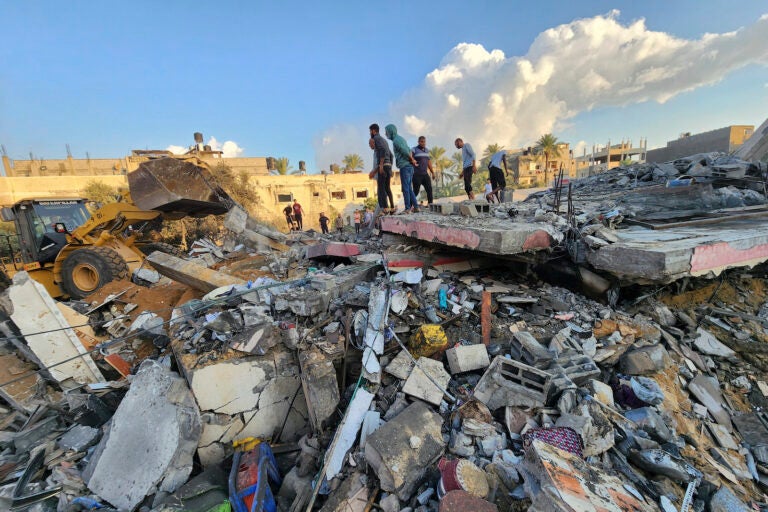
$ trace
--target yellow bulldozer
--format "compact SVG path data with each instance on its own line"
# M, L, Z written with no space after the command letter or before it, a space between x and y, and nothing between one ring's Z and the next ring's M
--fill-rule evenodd
M118 202L105 204L91 212L87 207L89 200L81 198L61 198L27 199L0 210L2 221L14 221L17 251L9 236L5 241L13 257L0 260L0 272L11 278L17 271L27 271L33 279L44 285L53 297L84 298L112 280L129 278L134 270L141 267L147 254L164 246L141 242L144 229L158 219L179 219L187 216L201 217L226 213L236 204L217 183L208 166L197 158L167 156L146 161L127 176L129 186Z

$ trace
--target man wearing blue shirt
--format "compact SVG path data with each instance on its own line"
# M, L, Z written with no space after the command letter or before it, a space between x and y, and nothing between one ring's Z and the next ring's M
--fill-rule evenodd
M488 165L489 169L489 176L493 193L497 198L499 203L505 202L505 192L506 184L505 175L508 176L508 169L506 159L506 150L501 150L493 155ZM511 200L513 191L509 191L511 192L509 199ZM502 171L502 166L503 165L504 171Z
M476 156L470 144L465 142L460 138L455 139L455 147L462 150L462 154L463 168L458 177L463 178L466 192L470 200L474 200L474 195L472 187L472 178L475 173L477 173Z
M430 158L429 150L426 147L426 137L421 135L418 139L418 145L412 148L412 155L417 163L415 169L413 180L413 188L414 194L418 197L421 186L423 185L427 196L428 204L433 204L433 195L432 186L429 174L431 174L432 180L435 177Z
M393 142L393 148L396 164L400 172L401 185L402 189L405 206L404 213L414 213L418 212L418 203L412 187L414 169L416 162L411 154L411 150L406 141L402 136L398 135L396 125L390 124L385 127L386 137Z

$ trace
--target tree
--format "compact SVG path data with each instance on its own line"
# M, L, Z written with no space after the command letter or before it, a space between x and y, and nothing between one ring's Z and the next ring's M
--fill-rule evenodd
M451 160L451 169L454 170L456 175L460 174L463 169L463 157L461 151L457 151L452 155Z
M330 165L330 170L332 174L340 174L341 172L341 168L337 163L336 165L335 163Z
M286 175L293 170L292 166L291 166L287 157L280 157L275 160L275 168L280 175Z
M492 143L494 144L489 144L484 151L483 155L483 159L489 158L487 159L489 159L496 153L504 149L503 146L497 143Z
M364 167L363 157L358 154L349 154L343 157L344 171L346 172L362 170Z
M446 149L439 146L433 146L429 152L433 167L433 168L437 174L440 181L441 187L445 187L445 176L447 170L448 172L452 164L452 160L446 157Z
M544 178L545 186L547 186L549 169L548 164L550 158L560 158L560 149L558 145L558 139L550 133L541 136L536 144L539 149L545 156L545 167Z
M117 202L119 195L118 189L98 180L89 180L82 191L84 196L89 200L102 204Z

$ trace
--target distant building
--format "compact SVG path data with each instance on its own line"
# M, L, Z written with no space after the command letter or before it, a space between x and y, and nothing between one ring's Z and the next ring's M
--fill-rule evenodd
M678 139L667 142L666 147L654 149L647 152L646 161L651 162L665 162L700 153L715 152L731 153L737 149L754 133L754 125L732 125L723 128L692 135L688 133L681 134Z
M582 155L575 158L575 172L571 177L578 178L589 176L612 169L628 162L637 163L646 161L647 145L647 139L641 137L636 147L630 139L624 140L617 144L611 144L610 139L605 146L593 145L591 152L587 153L587 148L585 147Z

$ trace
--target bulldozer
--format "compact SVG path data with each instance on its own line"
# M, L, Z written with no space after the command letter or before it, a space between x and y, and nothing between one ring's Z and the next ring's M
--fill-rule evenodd
M80 299L94 292L111 281L128 278L143 265L146 255L154 250L165 250L164 246L141 241L144 230L158 220L224 214L237 204L217 183L208 165L194 157L165 156L144 162L133 172L128 173L128 190L122 192L118 202L105 204L91 211L86 198L61 198L25 199L0 210L1 220L14 222L16 234L5 238L12 257L0 260L0 272L11 278L16 272L25 271L34 279L45 286L52 297ZM10 237L15 237L18 250L13 247Z

